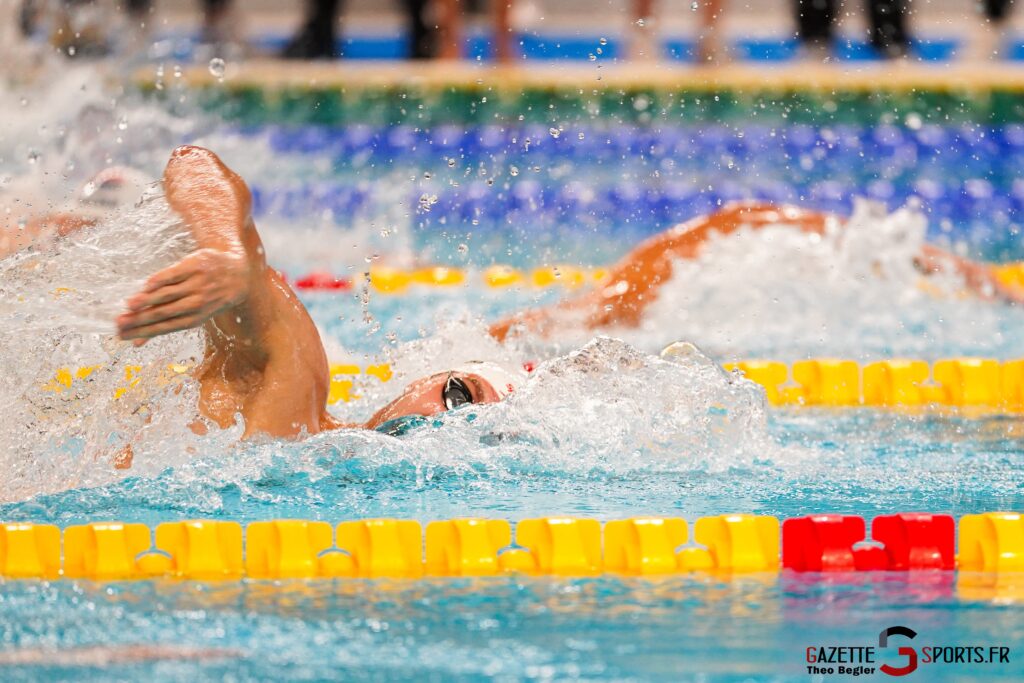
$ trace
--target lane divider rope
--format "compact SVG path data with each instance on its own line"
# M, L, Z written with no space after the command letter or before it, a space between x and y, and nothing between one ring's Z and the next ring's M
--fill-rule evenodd
M768 402L773 406L876 407L881 408L943 406L1015 412L1024 412L1024 358L1004 361L983 358L951 358L932 362L910 359L888 359L863 364L846 359L809 359L787 364L779 361L753 360L726 363L725 370L739 372L765 389ZM389 364L360 365L349 363L332 363L330 367L331 381L328 400L331 405L361 399L356 390L359 376L371 377L380 382L389 382L394 375ZM77 368L58 368L52 377L39 387L42 391L62 394L89 382L100 366L85 366ZM138 385L144 376L142 366L125 366L122 384L114 391L118 399ZM170 364L156 373L155 382L161 386L192 369L186 364Z
M407 292L413 286L446 288L465 285L481 284L491 288L503 288L515 286L530 286L538 288L564 287L577 288L600 283L607 275L607 268L583 268L566 265L559 265L537 268L527 271L504 265L494 265L478 273L474 272L478 279L471 281L470 272L465 269L437 266L408 270L385 267L371 268L367 275L351 276L338 276L325 271L317 271L290 279L282 274L297 290L304 291L336 292L352 290L367 279L374 290L386 294L399 294Z
M779 361L743 361L725 364L726 370L737 370L764 387L770 404L780 406L790 405L843 407L862 406L880 407L945 406L984 408L1016 412L1024 410L1024 359L1001 361L982 358L955 358L939 360L930 364L925 360L892 359L860 364L853 360L835 359L813 359L794 362L790 367Z
M493 288L503 288L515 286L531 286L539 288L561 287L576 288L600 283L608 276L607 267L582 267L562 264L523 270L507 265L497 264L478 272L459 268L436 265L408 270L388 267L375 267L368 270L368 275L352 276L335 275L325 271L315 271L289 280L299 291L349 291L368 278L371 285L378 292L390 294L404 293L412 286L439 287L480 284ZM996 278L1005 286L1024 289L1024 261L993 266ZM478 281L472 280L471 275L478 276Z
M8 578L120 580L165 577L200 580L311 578L419 578L425 576L483 576L517 572L535 575L588 576L610 573L638 576L706 572L721 574L776 573L782 569L803 572L919 571L1005 573L1024 573L1024 516L1013 511L964 515L957 524L952 516L926 513L901 513L874 517L868 539L865 520L855 515L820 514L780 520L771 516L732 514L698 518L690 538L688 521L679 517L637 517L603 523L595 519L560 517L525 519L513 526L506 520L470 518L429 522L424 531L416 520L372 519L341 522L335 527L327 522L294 519L251 522L245 527L234 521L198 520L161 523L153 531L143 523L97 522L60 528L49 524L0 523L0 576ZM958 527L959 556L953 552Z

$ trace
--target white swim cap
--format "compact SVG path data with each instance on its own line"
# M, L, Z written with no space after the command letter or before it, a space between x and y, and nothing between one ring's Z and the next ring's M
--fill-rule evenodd
M84 185L79 192L75 211L88 217L99 219L120 208L133 205L141 198L151 181L145 174L138 170L127 167L110 167L97 174Z
M492 386L502 399L518 389L526 380L526 371L508 368L493 362L477 361L472 361L453 369L454 372L473 374L482 378Z

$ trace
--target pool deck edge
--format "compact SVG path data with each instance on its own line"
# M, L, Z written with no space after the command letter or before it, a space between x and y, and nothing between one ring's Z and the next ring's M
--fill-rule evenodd
M888 62L844 64L791 63L776 65L756 65L741 63L703 67L665 63L569 63L514 65L510 66L458 61L417 63L353 61L294 62L260 59L228 64L222 82L204 65L183 69L181 81L191 87L209 87L221 85L228 90L255 88L265 90L455 89L490 91L543 90L607 91L612 89L780 91L850 91L873 92L954 91L1024 91L1024 65L980 63L943 64ZM136 82L149 87L155 82L155 69L148 68L137 73Z

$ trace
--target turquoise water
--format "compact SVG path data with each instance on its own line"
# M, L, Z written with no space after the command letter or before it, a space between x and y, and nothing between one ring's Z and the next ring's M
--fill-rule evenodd
M671 514L689 518L740 511L788 517L819 511L864 515L920 510L958 515L1001 509L1019 510L1024 502L1024 458L1018 446L1022 427L1017 417L903 416L864 409L829 412L808 409L773 413L769 425L769 450L751 459L737 453L736 463L703 461L680 452L677 459L645 461L635 453L622 452L617 460L548 462L542 449L520 445L492 448L481 431L474 451L452 454L451 459L418 460L410 454L425 447L392 439L367 441L358 433L337 433L305 443L248 446L235 453L217 453L151 478L132 477L101 487L68 491L0 505L4 520L74 524L105 518L150 523L196 517L249 521L273 518L341 520L374 517L414 518L424 522L468 515L516 520L551 513L614 519L640 514Z
M16 463L19 484L36 479L38 488L3 498L0 519L68 524L105 519L156 523L198 517L245 521L292 517L336 521L381 516L429 520L467 516L518 519L556 513L610 519L641 514L700 516L739 511L788 517L815 512L874 514L919 510L958 515L1024 507L1024 461L1018 417L805 410L771 412L762 426L754 404L728 394L731 425L709 430L704 400L725 396L725 382L658 367L630 374L609 365L607 376L525 395L535 400L401 441L349 430L294 443L163 442L157 452L141 452L136 470L122 477L93 462L86 485L68 479L61 464L82 460L81 444L36 448L37 459ZM504 578L468 581L193 584L0 581L0 660L5 680L278 680L808 680L804 654L809 645L871 645L885 626L904 624L920 632L915 645L1008 645L1012 665L921 667L916 680L1017 680L1024 651L1024 612L1012 594L966 595L949 575L800 576L784 573L777 577L678 577L657 580ZM610 261L635 240L732 198L784 199L847 212L855 190L895 208L913 193L923 196L930 235L966 239L974 253L1013 259L1023 255L1014 221L1023 135L1016 128L864 126L840 132L785 125L737 130L637 129L605 124L599 130L527 131L538 140L530 154L506 132L454 129L408 153L344 130L308 133L314 152L281 143L279 131L201 133L261 191L258 217L273 262L295 274L323 266L342 275L413 256L477 269L495 261L527 266L565 261L586 266ZM899 269L884 283L862 278L881 254L902 254L886 241L914 221L868 216L861 247L747 243L718 252L666 290L679 307L655 313L651 327L622 336L648 353L679 337L695 341L715 359L842 354L862 360L899 355L935 358L963 353L1015 358L1024 344L1024 314L1017 308L923 291ZM362 292L304 297L335 361L412 363L421 354L441 363L445 352L488 353L480 321L555 300L561 292L456 290L389 297ZM542 359L577 349L587 340L568 336L509 350L516 360ZM162 151L135 147L119 157L155 171ZM485 175L453 185L481 162L502 177L490 196ZM589 394L606 398L607 413L572 414ZM337 412L358 418L373 403L366 398ZM444 141L456 135L492 145L461 148ZM682 404L685 426L658 416ZM579 151L567 141L608 140ZM160 143L199 137L192 131L163 138ZM495 438L494 425L512 430L513 439ZM369 131L393 137L418 131ZM282 177L298 191L281 191Z
M375 583L194 586L149 584L22 584L4 589L4 610L23 619L15 634L4 628L5 641L25 647L44 645L133 644L153 634L155 640L195 649L219 648L209 661L173 661L112 665L100 670L49 663L35 667L8 667L6 680L66 677L78 680L372 680L682 680L686 681L823 680L806 675L805 648L818 645L874 645L882 627L907 623L919 633L915 646L1019 644L1023 635L1018 607L969 604L956 599L950 579L908 582L904 576L880 575L851 581L784 576L778 580L679 578L645 581L604 578L572 581L519 579L427 581L396 585ZM1010 666L924 664L909 680L1019 680ZM876 661L900 665L905 660L888 651ZM62 626L56 636L49 624Z
M62 647L39 664L8 667L6 680L58 677L79 680L281 679L314 680L567 680L808 680L804 652L812 645L872 645L883 627L906 624L920 634L913 645L1008 645L1014 665L923 666L916 680L1018 680L1016 656L1024 645L1021 605L992 597L961 596L951 574L798 575L786 572L778 576L570 579L495 578L482 580L368 581L200 584L167 582L118 583L8 581L0 592L0 632L5 652ZM426 466L402 457L399 442L392 453L360 452L359 439L336 434L327 445L274 446L272 456L255 447L151 478L135 478L90 490L75 490L0 507L2 518L72 524L101 518L149 522L198 517L246 520L287 517L339 520L375 516L435 519L471 515L512 519L555 513L610 519L641 513L672 514L688 518L740 510L786 517L824 510L869 516L900 510L926 510L957 515L996 509L1020 509L1024 503L1024 459L1019 448L1020 422L1015 418L910 417L869 411L817 412L809 410L774 414L769 433L785 448L759 462L712 471L700 463L580 469L570 461L557 468L525 456L462 467ZM168 647L153 661L91 666L75 660L94 646L134 646L142 643ZM242 478L225 458L259 462ZM809 460L785 449L810 449ZM878 660L902 664L893 652Z

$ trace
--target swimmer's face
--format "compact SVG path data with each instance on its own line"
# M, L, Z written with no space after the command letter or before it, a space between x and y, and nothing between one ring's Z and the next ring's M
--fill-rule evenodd
M406 388L402 395L376 413L365 426L370 429L374 429L385 422L410 415L431 416L451 409L467 403L479 404L499 402L501 398L493 386L479 375L461 372L444 372L415 381Z

